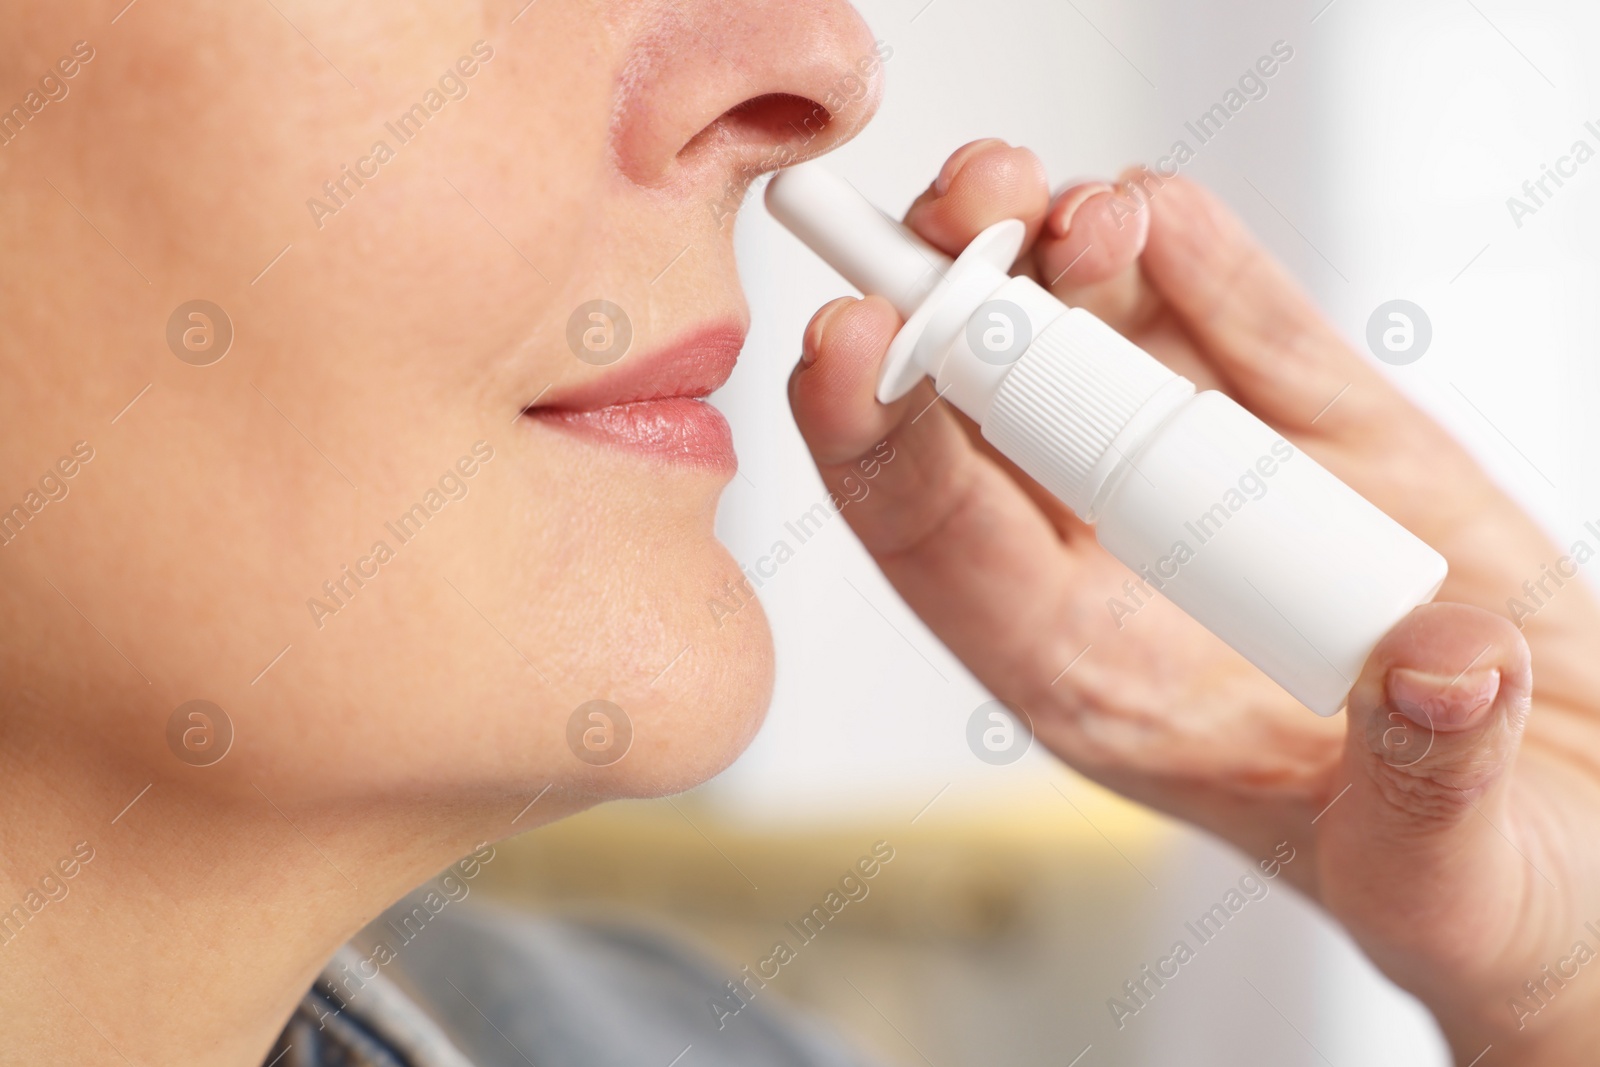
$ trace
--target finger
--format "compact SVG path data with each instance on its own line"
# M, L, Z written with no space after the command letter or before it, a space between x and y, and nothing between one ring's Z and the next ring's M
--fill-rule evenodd
M1136 182L1150 212L1150 232L1142 263L1144 274L1191 334L1235 397L1265 419L1287 429L1356 432L1401 403L1397 392L1345 344L1301 289L1223 204L1204 189L1181 178L1165 178L1146 171Z
M893 457L870 481L870 507L849 506L847 514L867 550L875 555L893 554L926 539L967 489L981 460L972 442L925 383L893 405L880 405L874 396L877 369L902 320L883 297L861 299L845 298L823 308L807 329L804 353L790 381L790 400L797 424L829 489L848 500L846 479L862 477L874 458Z
M796 420L837 507L896 588L946 644L992 687L1018 701L1031 698L1021 687L1053 678L1083 647L1063 606L1075 590L1077 570L1054 528L1021 488L977 448L927 382L894 406L879 406L874 395L877 368L900 322L892 307L880 298L840 301L822 310L807 333L807 350L790 381L790 397Z
M903 322L891 304L883 297L872 296L862 299L843 297L820 308L806 329L801 359L790 379L790 401L800 430L819 466L830 467L858 460L896 429L919 394L915 391L888 407L877 402L875 392L877 366Z
M933 185L912 204L905 223L936 247L950 255L957 255L984 229L1006 219L1021 219L1027 226L1026 252L1038 234L1050 204L1047 174L1041 159L1031 151L991 139L966 145L951 156Z
M1035 278L1069 306L1085 308L1122 332L1136 330L1153 312L1158 304L1137 263L1148 238L1150 216L1144 201L1124 187L1099 182L1077 185L1066 190L1051 207L1034 251Z
M1467 605L1443 603L1419 607L1378 645L1352 692L1343 771L1349 790L1320 815L1325 902L1360 936L1402 956L1415 953L1434 959L1465 925L1492 936L1478 901L1503 900L1513 922L1526 886L1537 879L1540 859L1521 838L1509 801L1512 769L1529 711L1532 682L1530 652L1519 631L1504 618Z

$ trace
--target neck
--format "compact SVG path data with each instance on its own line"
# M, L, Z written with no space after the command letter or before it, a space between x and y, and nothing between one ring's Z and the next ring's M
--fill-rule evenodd
M374 814L299 804L273 794L272 775L232 768L240 786L219 800L213 784L203 796L191 784L207 771L179 766L186 774L137 782L124 769L50 766L29 755L26 768L12 737L0 739L0 768L4 870L0 872L0 1010L10 1062L188 1064L204 1067L258 1067L300 998L338 946L391 902L483 841L487 820L459 806L416 798Z

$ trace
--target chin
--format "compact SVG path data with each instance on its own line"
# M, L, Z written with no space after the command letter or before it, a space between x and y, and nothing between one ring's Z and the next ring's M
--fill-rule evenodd
M635 624L619 628L631 637L625 656L634 666L626 673L639 680L616 690L611 698L631 719L633 741L625 755L609 766L579 769L573 787L601 798L651 798L682 792L709 780L733 763L755 738L771 702L774 676L774 648L767 618L753 594L745 591L741 600L729 599L728 590L738 590L743 575L721 546L706 567L679 567L672 591L660 590L632 612ZM686 571L699 577L684 581Z

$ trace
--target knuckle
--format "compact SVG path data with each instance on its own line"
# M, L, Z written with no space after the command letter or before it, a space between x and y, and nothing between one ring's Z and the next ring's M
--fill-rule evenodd
M1466 795L1449 781L1446 775L1416 773L1415 768L1399 771L1380 762L1373 777L1380 795L1389 806L1406 813L1424 826L1444 826L1458 823L1471 808Z
M1500 775L1504 767L1499 760L1485 753L1454 752L1435 749L1412 761L1412 757L1398 758L1380 742L1369 754L1371 777L1385 803L1407 814L1424 828L1451 825L1474 814L1478 799Z

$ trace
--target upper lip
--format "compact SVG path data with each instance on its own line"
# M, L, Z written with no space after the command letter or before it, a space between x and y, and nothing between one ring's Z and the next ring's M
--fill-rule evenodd
M620 405L673 398L704 398L721 387L731 375L746 338L746 327L730 321L705 325L687 333L668 344L647 353L626 356L607 374L568 389L554 390L530 406L528 411L590 411Z

